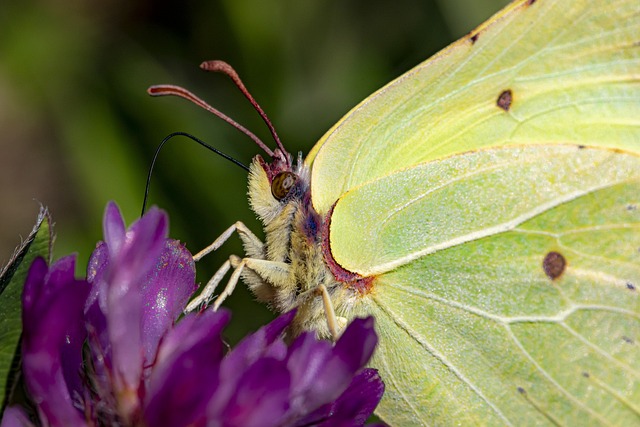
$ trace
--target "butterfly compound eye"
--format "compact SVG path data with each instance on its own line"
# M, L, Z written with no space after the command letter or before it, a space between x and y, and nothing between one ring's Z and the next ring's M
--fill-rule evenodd
M281 172L275 176L272 182L271 187L272 194L277 200L281 200L285 198L289 193L297 181L297 177L294 173L290 172Z

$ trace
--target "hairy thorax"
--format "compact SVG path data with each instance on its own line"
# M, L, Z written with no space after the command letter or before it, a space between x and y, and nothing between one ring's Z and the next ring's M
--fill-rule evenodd
M329 253L328 240L323 238L328 231L325 225L326 218L321 218L312 207L309 182L309 168L299 159L292 171L282 171L286 168L273 163L268 165L258 155L251 164L249 180L249 198L252 208L264 224L265 242L261 248L244 239L246 256L269 262L262 264L255 262L243 271L242 277L259 301L266 303L277 312L285 312L297 307L298 313L290 332L295 336L303 330L315 330L323 337L331 336L327 325L327 316L320 289L324 285L338 317L349 319L361 293L348 283L338 280L326 260ZM273 183L282 177L281 173L290 173L294 182L285 197L279 200L274 195Z

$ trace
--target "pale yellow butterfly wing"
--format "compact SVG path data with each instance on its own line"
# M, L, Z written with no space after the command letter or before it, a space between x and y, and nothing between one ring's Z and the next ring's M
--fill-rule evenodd
M393 425L431 424L490 425L558 424L563 425L631 425L639 418L640 384L640 295L640 158L608 150L558 146L540 148L528 147L483 151L432 162L422 176L430 187L414 198L416 205L386 206L363 251L383 260L394 249L387 235L394 231L404 240L429 238L432 251L376 276L372 289L357 308L359 315L375 314L381 339L373 365L380 370L388 388L378 413ZM404 192L400 185L394 191L377 188L389 204L401 198L390 194ZM345 204L365 195L356 189L344 195ZM553 254L559 254L567 265L554 271ZM491 184L504 190L488 198L485 186ZM452 170L458 162L470 167L467 173ZM360 189L378 186L384 179ZM390 246L375 246L383 239ZM414 232L432 229L427 235ZM399 228L396 220L409 225Z
M366 99L327 133L310 153L312 205L324 216L331 208L330 250L337 263L348 270L375 278L371 292L342 316L375 314L382 342L372 364L380 369L388 389L377 412L392 425L524 425L632 425L640 422L640 226L640 5L637 1L539 0L514 2L479 29Z
M515 1L472 33L376 92L351 111L324 136L307 156L306 163L313 163L312 180L313 203L318 212L323 213L347 190L393 171L452 154L485 147L520 144L571 143L638 150L637 126L640 115L640 48L640 22L638 1L632 0L602 1L573 0ZM508 112L496 106L500 93L511 89L513 101Z

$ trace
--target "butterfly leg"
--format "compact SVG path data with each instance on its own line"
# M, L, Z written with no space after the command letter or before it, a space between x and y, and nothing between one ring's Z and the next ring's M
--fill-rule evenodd
M246 249L254 251L262 251L264 245L249 229L244 223L238 221L225 230L215 241L192 257L194 261L198 261L208 254L217 249L230 238L233 233L237 231Z
M264 245L242 222L238 221L225 230L214 242L193 256L194 261L198 261L211 252L216 250L229 239L234 232L238 233L242 240L246 250L253 255L257 256L262 253ZM231 267L233 255L216 272L208 282L197 297L190 302L183 312L190 312L195 310L200 306L208 303L218 285Z
M199 295L190 302L183 311L186 313L196 310L199 306L207 303L211 298L217 286L230 269L231 265L230 260L226 260L223 264L218 270L211 278L206 285L202 290Z
M234 267L234 271L232 274L223 291L216 299L213 306L213 310L217 311L220 306L224 301L227 297L231 295L234 289L245 266L244 260L238 262L239 258L233 254L229 259L229 261Z
M334 342L337 340L346 326L347 322L346 318L336 315L330 295L325 285L321 284L316 288L316 292L319 293L322 298L328 329Z
M317 289L317 292L319 292L322 298L324 308L326 316L328 328L334 342L339 338L338 325L338 320L329 294L325 285L324 284L320 284Z
M213 307L214 311L217 310L226 298L231 295L245 267L251 270L264 280L269 282L276 286L286 286L289 281L289 264L285 263L252 258L245 258L241 259L233 254L229 259L234 270L225 288L215 301Z

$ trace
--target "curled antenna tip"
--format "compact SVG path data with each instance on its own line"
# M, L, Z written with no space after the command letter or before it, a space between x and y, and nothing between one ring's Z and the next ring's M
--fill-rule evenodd
M255 135L247 129L232 119L210 105L189 91L179 86L171 85L155 85L147 88L147 93L152 96L161 96L170 95L177 96L190 101L218 117L249 137L272 158L274 154L272 150L268 147Z
M264 111L247 89L237 73L228 63L220 60L209 60L201 63L200 68L206 71L220 72L227 75L241 92L249 101L267 126L278 148L285 154L286 151L273 125ZM289 164L288 159L286 160L287 164ZM272 154L271 157L275 157Z
M200 64L200 68L207 71L223 71L229 74L238 75L235 71L231 66L231 65L224 61L220 60L208 60L204 61Z
M163 90L164 85L153 85L155 86L151 86L147 89L147 93L152 96L158 96L168 94L165 90Z

